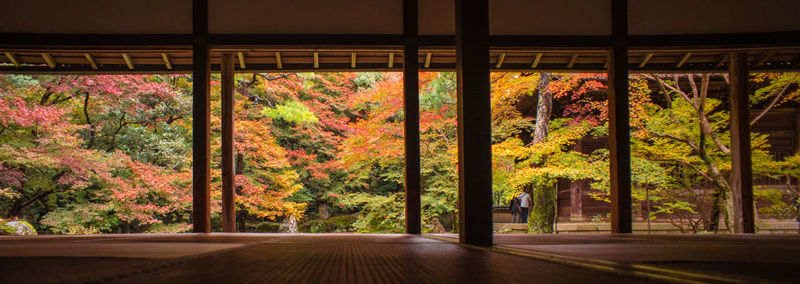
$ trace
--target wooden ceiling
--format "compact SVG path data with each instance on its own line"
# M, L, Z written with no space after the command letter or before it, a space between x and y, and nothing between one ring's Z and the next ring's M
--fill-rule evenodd
M50 73L57 74L76 73L99 74L136 73L191 73L192 49L131 49L127 50L101 49L0 49L0 73ZM333 48L329 49L301 48L235 48L211 50L212 70L218 70L221 52L231 52L237 55L237 72L298 72L331 71L341 72L356 71L402 71L403 53L401 48ZM605 72L607 59L606 51L601 49L569 50L531 49L492 49L490 63L493 71L554 72ZM727 50L684 49L680 50L631 50L629 54L630 72L656 73L661 72L725 72L727 68ZM751 71L800 71L800 48L766 49L748 49ZM451 71L455 69L455 50L451 48L421 48L418 59L420 71Z

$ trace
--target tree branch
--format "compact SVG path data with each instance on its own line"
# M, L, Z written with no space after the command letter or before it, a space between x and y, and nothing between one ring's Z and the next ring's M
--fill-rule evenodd
M91 122L90 116L88 112L88 104L90 96L91 95L87 92L86 91L83 107L83 112L88 125L90 126L90 139L88 143L87 144L87 149L91 149L93 146L95 138L96 133L94 125Z
M701 122L701 126L706 135L710 136L719 149L725 154L729 154L730 150L723 144L711 127L704 110L705 105L705 101L707 97L709 85L710 78L710 74L704 74L702 78L699 101L698 116Z
M774 107L777 103L783 96L788 89L788 88L794 81L798 76L798 74L795 74L795 76L779 91L775 97L767 107L756 117L750 122L750 126L752 126Z
M699 94L698 89L696 83L694 79L694 75L692 74L687 74L687 77L690 83L692 93L693 97L692 104L693 102L696 106L699 102Z
M669 134L664 134L655 132L647 129L643 129L637 128L632 127L632 130L643 130L651 134L661 138L664 138L683 143L690 147L693 151L697 152L699 149L698 150L698 145L694 143L694 142L688 139Z
M117 136L124 126L128 125L125 121L125 119L126 113L123 113L120 119L120 123L118 127L113 133L111 139L110 147L108 152L110 152L114 150L116 145L115 146Z
M684 161L677 159L661 159L649 157L652 159L656 161L669 162L676 162L678 163L689 167L697 173L704 177L704 178L708 180L706 181L713 182L713 180L708 174L704 172L694 165L685 161Z
M694 107L695 107L693 103L692 102L691 98L689 98L687 94L678 88L676 87L677 85L678 75L674 75L674 77L676 86L671 86L671 85L667 84L661 80L661 79L656 76L653 77L659 82L659 83L668 88L674 91L679 94L682 98L688 102Z

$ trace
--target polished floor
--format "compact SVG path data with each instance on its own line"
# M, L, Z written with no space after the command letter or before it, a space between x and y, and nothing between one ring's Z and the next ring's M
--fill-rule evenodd
M475 247L456 244L457 235L441 234L417 236L406 235L338 234L218 234L128 235L5 237L0 238L0 283L88 282L163 283L602 283L655 282L795 282L800 276L800 237L796 235L715 235L496 235L494 247Z

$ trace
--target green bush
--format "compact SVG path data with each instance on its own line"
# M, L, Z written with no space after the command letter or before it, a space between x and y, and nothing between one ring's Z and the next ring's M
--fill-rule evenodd
M344 215L332 217L326 220L309 220L307 224L308 226L308 232L315 233L342 232L350 232L354 231L352 225L357 219L357 215ZM307 226L302 226L303 229Z
M256 232L261 232L274 233L281 232L281 223L268 221L264 221L266 222L260 222L255 225L253 230Z

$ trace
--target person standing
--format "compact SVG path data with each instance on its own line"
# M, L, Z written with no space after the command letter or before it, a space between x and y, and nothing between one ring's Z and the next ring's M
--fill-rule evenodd
M511 212L511 216L512 218L511 223L519 223L520 219L520 210L519 203L520 205L520 200L518 196L514 196L511 200L509 206Z
M519 205L521 213L521 223L527 223L527 222L529 215L529 208L532 202L531 197L529 193L529 189L524 191L519 195L518 196L520 200L520 205Z

